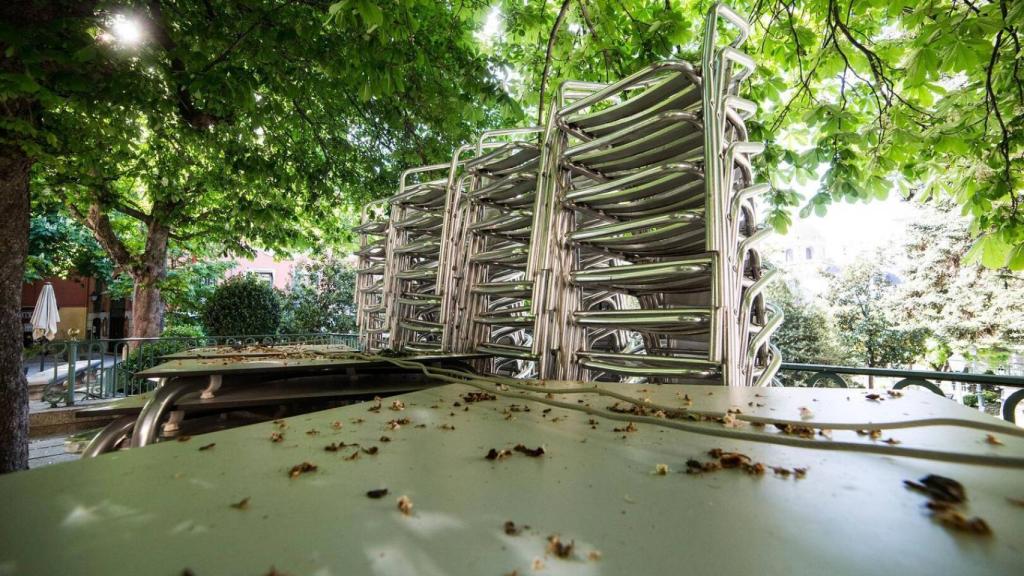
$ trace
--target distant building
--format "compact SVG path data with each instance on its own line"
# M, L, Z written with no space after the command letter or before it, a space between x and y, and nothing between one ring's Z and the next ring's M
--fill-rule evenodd
M231 277L241 274L252 273L271 284L276 288L284 290L289 287L294 269L303 259L279 259L270 252L259 251L253 259L243 260L236 260L237 266L227 272L226 276Z
M804 225L786 235L774 235L766 244L764 253L770 262L778 268L786 272L788 277L798 279L801 292L807 297L815 297L825 293L827 286L827 280L821 272L837 269L831 260L827 243L818 229L812 225Z

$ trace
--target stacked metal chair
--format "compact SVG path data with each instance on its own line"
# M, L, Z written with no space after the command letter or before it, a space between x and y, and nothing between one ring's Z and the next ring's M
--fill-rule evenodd
M451 350L462 352L477 352L490 355L492 360L483 368L490 372L523 377L536 375L532 353L534 315L531 309L533 278L527 275L540 153L540 127L488 132L482 137L477 146L477 155L465 163L469 180L465 195L465 250L459 322L454 328Z
M418 352L478 352L493 358L482 366L487 371L516 377L764 385L772 379L782 358L768 340L783 316L763 299L763 290L771 275L763 272L756 245L768 232L759 225L754 199L769 188L755 183L750 160L763 146L748 142L745 121L757 107L738 96L741 84L754 70L753 61L739 50L748 35L748 24L725 6L714 5L706 23L702 65L675 60L660 62L614 84L566 82L558 93L540 139L536 128L489 132L476 145L459 148L450 163L415 169L403 174L398 195L393 197L383 282L391 347ZM719 23L730 24L732 41L720 48ZM373 300L366 300L366 312L374 311Z
M700 67L681 61L663 61L559 109L551 116L546 143L548 186L555 197L549 222L556 240L547 243L545 261L552 279L544 306L538 354L551 359L541 376L565 379L611 379L740 385L765 384L774 375L781 358L768 342L782 315L765 303L762 292L769 278L763 274L756 244L768 231L759 226L752 199L769 187L754 184L750 160L763 146L748 142L744 119L757 110L754 104L737 96L741 82L754 71L753 61L739 50L748 34L748 24L725 6L714 6L706 23L703 61ZM718 26L720 17L737 31L732 42L719 49Z
M451 201L448 173L450 164L437 164L407 170L401 176L399 192L390 199L391 211L389 232L386 247L388 265L385 272L384 285L391 349L422 353L440 352L443 327L440 318L442 300L440 295L439 274L442 248L447 231L445 213Z
M389 328L386 317L386 302L384 296L384 276L387 263L386 250L389 222L388 200L380 200L364 205L360 215L360 225L355 229L359 239L356 288L357 324L360 336L360 348L369 352L377 352L388 347L387 337Z

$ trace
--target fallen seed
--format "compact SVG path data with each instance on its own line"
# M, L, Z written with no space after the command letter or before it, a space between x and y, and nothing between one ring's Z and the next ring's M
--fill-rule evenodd
M397 504L398 508L402 514L407 515L411 515L413 507L412 500L407 496L404 495L398 498Z
M293 466L289 472L289 477L294 479L301 475L305 473L309 473L314 472L318 469L316 465L309 462L302 462L304 463Z
M567 559L573 555L574 541L571 541L567 544L562 542L559 536L555 534L548 536L548 542L547 551L562 559Z
M530 457L539 457L545 454L545 450L543 446L538 447L533 449L528 448L522 444L518 444L512 449L515 451L526 455Z

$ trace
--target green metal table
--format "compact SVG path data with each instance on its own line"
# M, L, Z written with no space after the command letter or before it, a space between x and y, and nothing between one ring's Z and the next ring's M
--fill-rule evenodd
M339 344L297 344L275 345L251 344L237 348L225 345L194 348L162 356L161 359L214 358L273 356L285 354L336 353L351 352L354 348Z
M267 375L274 375L286 373L295 374L304 372L317 373L342 372L348 370L357 370L364 371L369 368L383 368L394 369L386 360L370 360L350 358L314 357L312 351L309 357L249 355L222 355L176 357L151 368L137 372L135 376L141 378L167 378L193 376L252 374ZM432 364L457 363L487 357L480 354L438 354L434 355L419 355L401 358L405 360Z
M722 439L645 424L633 426L531 401L504 399L467 402L468 385L449 385L400 396L404 410L362 404L294 417L281 424L266 423L0 477L0 574L263 575L273 568L291 575L712 574L1016 574L1024 567L1024 509L1007 498L1024 498L1024 470L852 452L837 452ZM861 391L824 389L757 389L608 385L659 403L681 406L686 393L696 409L736 409L773 418L867 422L864 427L911 418L952 417L974 422L999 422L927 392L907 391L903 397L872 402ZM905 446L1022 457L1024 439L996 432L1001 445L991 444L982 431L948 426L888 431L879 439L835 430L834 441L880 442L891 437ZM902 483L935 473L959 480L967 489L966 515L985 518L994 535L981 536L953 531L930 518L925 497ZM806 476L750 475L733 468L696 475L683 474L688 459L706 460L711 449L737 450L766 465L807 468ZM547 450L540 458L513 451L509 457L488 461L486 453L519 445ZM573 547L563 559L547 539L554 534ZM290 478L290 469L307 461L318 469ZM403 495L414 505L408 516L396 504ZM387 496L369 499L367 491L386 488ZM603 408L607 399L579 398ZM359 443L333 452L324 447Z

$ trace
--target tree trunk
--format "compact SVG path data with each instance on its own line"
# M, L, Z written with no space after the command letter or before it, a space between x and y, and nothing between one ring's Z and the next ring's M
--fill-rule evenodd
M134 285L132 317L132 337L159 337L163 328L164 303L161 294L159 285L166 278L168 253L169 229L154 218L149 224L146 247L138 266L133 272Z
M0 237L0 473L26 469L28 465L28 391L22 365L23 339L21 316L21 301L30 214L29 189L29 174L32 161L19 146L0 146Z

